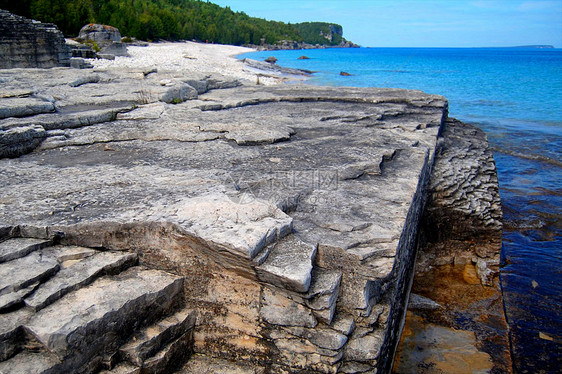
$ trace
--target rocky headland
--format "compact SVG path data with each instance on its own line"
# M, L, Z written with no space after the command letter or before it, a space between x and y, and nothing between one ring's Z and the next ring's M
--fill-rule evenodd
M322 44L318 43L314 44L304 42L300 42L289 40L283 40L277 43L273 44L269 44L265 43L258 45L248 45L248 47L258 50L262 51L267 50L290 50L313 49L342 48L360 48L360 46L343 38L342 42L336 45Z
M444 152L459 130L486 150L487 144L473 128L449 119L445 97L400 89L334 88L293 85L266 85L285 78L268 73L262 76L228 55L246 51L236 47L188 43L129 48L130 57L117 57L113 60L89 60L94 69L0 69L0 275L0 333L0 373L36 372L41 373L204 373L389 373L406 315L424 213L439 217L423 207L430 198L432 207L443 180L456 197L475 184L458 183L476 170L488 191L469 200L486 211L480 220L495 232L497 202L480 203L496 190L493 163L479 152L456 158ZM446 262L472 264L476 280L491 281L498 249L492 246L487 253L448 256ZM453 200L446 205L475 213L479 208ZM453 157L459 165L446 169Z

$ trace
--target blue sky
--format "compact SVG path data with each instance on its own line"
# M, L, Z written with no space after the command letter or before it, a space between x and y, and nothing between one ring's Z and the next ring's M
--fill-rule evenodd
M251 16L293 23L308 21L322 21L338 23L344 27L344 37L363 46L382 47L475 47L549 44L562 49L562 0L384 0L211 0L211 2L224 6L228 6L235 11L243 11Z

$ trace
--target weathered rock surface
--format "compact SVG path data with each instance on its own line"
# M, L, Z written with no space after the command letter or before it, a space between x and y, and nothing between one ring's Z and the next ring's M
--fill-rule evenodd
M57 66L68 66L71 55L70 48L66 45L65 40L63 35L54 24L41 23L12 14L4 10L0 9L0 69L23 68L37 67L40 68L49 68Z
M305 77L310 75L312 73L306 70L296 69L279 66L275 64L276 59L271 61L265 60L265 62L249 59L247 58L243 60L245 66L245 70L249 72L254 72L260 74L258 75L280 78L286 78L290 77L294 79L299 76Z
M101 49L99 53L115 56L128 56L127 48L125 44L121 42L121 35L118 29L112 26L97 24L88 24L81 29L77 38L78 41L87 42L94 42Z
M114 27L108 25L94 24L88 24L81 28L80 33L79 31L78 39L86 41L87 40L91 40L97 42L121 42L121 35L118 29Z
M130 372L163 373L179 368L189 357L193 346L193 329L195 322L195 313L177 308L182 305L183 278L162 271L136 266L137 255L133 253L105 251L73 246L49 246L57 237L46 240L2 236L0 245L20 257L0 263L0 301L17 292L18 299L8 305L0 305L0 373L92 373L104 368L112 370L114 366L125 367L130 360ZM24 231L23 227L10 233Z
M489 267L494 271L492 273L476 269L483 284L492 285L492 275L498 272L502 233L502 214L495 163L484 132L472 126L450 119L447 123L444 143L440 151L430 185L430 198L425 215L425 233L428 245L424 250L424 254L419 265L419 269L427 269L426 261L442 264L462 264L480 261L485 261L484 268Z
M115 308L117 327L127 315L144 327L171 313L172 305L166 311L151 307L158 316L151 318L143 308L131 309L155 285L141 275L149 271L131 268L120 275L99 278L103 264L93 264L100 254L83 257L78 263L65 265L52 280L38 286L36 295L57 295L58 301L47 296L17 295L30 307L34 298L54 301L31 317L22 314L24 322L6 327L6 341L20 341L6 351L9 358L23 349L17 326L27 326L41 345L56 353L64 366L73 361L78 368L93 356L97 371L102 365L110 372L135 372L134 363L151 372L165 372L177 356L191 351L227 360L245 360L272 373L307 371L320 373L389 371L400 332L413 272L417 234L426 191L443 123L448 113L444 97L396 89L325 88L305 86L258 87L219 77L188 77L159 71L107 70L90 75L78 70L59 69L55 75L32 70L0 78L6 81L0 101L28 89L33 97L50 98L56 113L0 120L0 132L36 124L48 133L44 142L21 158L0 160L0 227L44 228L45 232L60 232L62 244L136 253L142 266L169 272L185 278L181 294L176 280L169 287L196 315L194 331L161 343L167 347L151 358L113 365L119 360L89 351L71 337L83 337L83 324L104 330L103 308L112 309L103 297L88 316L72 316L88 306L78 300L100 298L95 290L128 290ZM160 100L169 90L189 86L186 101L173 106ZM117 349L133 334L133 330L123 326L127 332L112 339L99 337L99 342ZM71 313L56 318L53 311L66 304ZM139 349L124 349L132 358ZM68 325L58 326L68 317Z
M421 244L417 260L413 291L417 293L411 295L407 323L395 369L396 373L427 372L429 366L449 373L463 370L467 366L474 372L512 372L506 324L499 281L499 259L502 242L502 216L495 164L485 134L474 126L465 124L449 118L443 131L444 139L438 152L430 183L428 203L424 212ZM458 367L456 362L463 362L463 368Z

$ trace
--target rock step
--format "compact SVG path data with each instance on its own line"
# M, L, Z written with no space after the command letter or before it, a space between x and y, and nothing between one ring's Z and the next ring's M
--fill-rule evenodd
M22 343L25 339L23 335L22 326L31 316L31 311L22 309L13 312L4 314L0 312L0 362L4 361L15 355L20 350Z
M169 343L160 351L153 356L144 361L141 366L134 365L129 362L122 362L110 370L101 371L100 374L163 374L172 373L179 369L191 356L194 341L192 328L178 338Z
M33 252L24 257L18 258L14 260L0 264L0 296L16 292L44 279L49 277L58 271L60 266L56 258L43 256L42 252Z
M30 97L32 98L9 98L0 100L0 119L11 117L24 117L42 113L48 113L56 111L53 103L37 98Z
M190 330L177 339L168 344L159 352L154 356L145 361L141 369L141 374L157 374L172 373L181 367L190 357L192 353L194 341L193 330Z
M24 324L24 329L33 336L48 350L56 355L62 362L56 368L57 372L73 373L80 372L88 365L102 362L106 353L117 349L140 325L149 323L168 313L178 301L183 287L183 278L159 270L150 270L140 267L134 267L114 276L103 276L90 285L66 295L56 302L39 311Z
M234 362L219 358L211 357L201 354L194 354L181 370L178 371L177 374L251 374L262 374L266 371L264 368L244 362Z
M275 243L269 250L266 260L260 265L256 266L257 273L260 280L275 285L280 286L289 290L299 292L308 292L311 282L313 265L317 249L317 247L303 242L294 235L290 235Z
M0 363L0 374L50 374L61 373L54 370L55 368L60 362L55 355L47 352L29 352L25 351L18 354L9 360Z
M311 285L306 296L306 305L311 308L316 318L328 325L332 324L336 309L336 303L342 278L342 273L338 271L332 271L318 268L313 271Z
M142 366L147 359L154 356L161 347L167 344L171 341L179 338L194 328L196 315L193 311L182 310L136 333L130 341L119 349L120 354L123 359L137 366Z
M4 241L0 243L0 263L9 261L26 256L30 253L42 248L46 247L52 244L52 241L48 240L29 238L13 238Z
M75 290L91 283L102 274L117 273L136 264L138 259L136 254L131 253L113 252L102 252L90 256L71 265L61 270L54 276L42 285L31 295L24 300L26 305L36 311L42 309L56 301L71 291Z

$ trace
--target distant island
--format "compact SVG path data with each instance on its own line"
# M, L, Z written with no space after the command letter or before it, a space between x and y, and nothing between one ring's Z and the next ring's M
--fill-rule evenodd
M556 48L552 45L522 45L524 46L519 46L507 47L510 48L520 48L537 49L552 49Z
M494 48L513 49L552 49L556 48L552 45L524 45L520 46L516 46L498 47L480 47L483 48Z
M49 0L28 0L8 1L0 0L0 7L15 14L40 21L56 24L66 37L75 37L84 24L96 23L114 26L120 30L122 35L146 41L166 40L170 41L189 40L222 44L260 46L266 49L294 49L306 47L358 47L344 39L342 26L336 24L323 22L310 22L295 24L267 20L249 16L243 12L234 12L228 7L223 7L206 1L188 0L145 0L141 1L119 0L60 0L56 2Z

